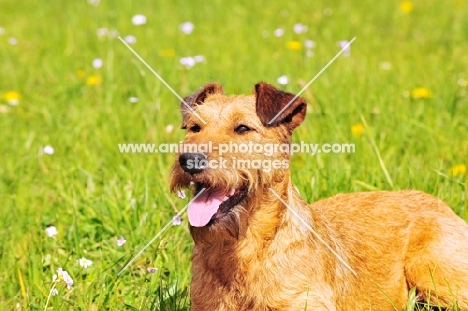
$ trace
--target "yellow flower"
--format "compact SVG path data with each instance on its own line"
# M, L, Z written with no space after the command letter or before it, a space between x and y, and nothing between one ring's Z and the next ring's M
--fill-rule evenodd
M102 76L98 74L96 75L91 75L87 77L86 83L89 85L94 85L101 84L102 82Z
M364 125L362 123L358 123L351 126L351 130L354 136L358 137L358 138L362 136L362 135L365 131Z
M400 11L402 11L404 13L409 13L413 11L414 6L412 1L405 0L405 1L400 2Z
M174 57L175 55L175 50L173 49L164 49L160 51L160 55L162 56L169 57Z
M286 44L287 48L291 50L300 50L302 47L302 43L298 41L288 41Z
M462 175L466 173L467 167L465 164L460 164L453 166L451 169L452 175L455 176Z
M9 91L5 93L4 93L2 97L7 103L13 106L15 106L19 104L19 100L21 97L21 96L18 92L14 91Z
M431 97L431 93L430 92L427 88L421 87L417 87L413 89L411 93L411 96L416 99L422 99Z
M77 70L76 73L77 77L82 78L85 76L85 71L80 69L81 70Z

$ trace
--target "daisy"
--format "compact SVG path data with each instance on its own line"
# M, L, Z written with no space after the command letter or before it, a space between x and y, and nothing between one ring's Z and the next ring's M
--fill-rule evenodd
M109 32L109 37L113 38L117 38L119 36L119 32L115 29L110 29Z
M312 49L316 47L316 42L312 40L308 39L304 41L304 46L308 49Z
M184 65L187 68L189 68L193 67L196 63L195 59L193 57L189 56L187 57L182 57L180 60L180 64Z
M122 236L117 240L117 246L121 247L122 246L126 243L126 239Z
M165 131L165 132L169 134L173 132L174 126L175 125L170 124L166 126Z
M66 285L67 289L70 290L74 282L70 275L69 275L67 271L63 270L62 268L58 268L57 270L57 274L54 274L53 277L53 282L59 282L63 281Z
M106 28L99 28L96 30L96 34L100 37L103 37L108 35L109 34L109 30Z
M101 68L103 64L103 63L102 59L98 58L94 59L92 62L92 66L97 69Z
M197 63L203 62L205 61L205 57L202 55L197 55L193 57L193 58L196 64Z
M348 41L344 40L337 42L337 44L341 49L345 49L344 50L342 54L345 57L349 57L350 55L351 48ZM343 48L347 47L346 48L346 49Z
M10 107L5 105L0 105L0 113L4 113L5 114L10 112Z
M146 24L147 18L146 20L146 16L141 14L137 14L132 17L132 21L131 19L133 25L137 25L137 26Z
M138 102L138 98L136 97L130 97L129 100L131 103L137 103Z
M185 199L186 197L185 191L183 190L178 190L177 192L177 196L182 199Z
M148 267L147 270L148 273L152 274L157 272L158 270L158 268L152 267Z
M287 76L285 75L281 75L283 76L280 76L277 80L278 83L282 85L287 85L289 81Z
M284 29L282 28L276 28L278 29L274 30L274 35L277 37L282 37L284 34Z
M134 36L130 35L129 35L125 37L124 40L126 42L129 44L133 44L137 42L137 40Z
M50 155L53 155L54 153L54 148L52 146L48 145L43 148L43 153Z
M44 230L46 231L46 235L51 238L55 238L57 236L58 232L57 228L54 226L49 226Z
M181 24L179 26L180 32L181 30L184 34L188 35L192 33L195 27L194 24L188 21Z
M181 225L182 221L180 215L177 215L173 217L173 225L177 226Z
M308 28L307 26L300 23L298 23L294 25L293 29L296 34L300 34L306 32L307 32Z
M16 38L12 37L11 36L8 40L9 44L14 45L15 45L19 42L18 41Z
M78 260L78 264L83 268L87 268L91 266L92 265L92 261L83 257Z

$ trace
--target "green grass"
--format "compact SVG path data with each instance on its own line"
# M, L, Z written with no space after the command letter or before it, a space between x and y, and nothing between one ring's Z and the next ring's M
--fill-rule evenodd
M168 175L174 156L169 154L120 154L117 145L125 142L150 143L178 142L182 137L177 99L131 53L119 40L95 35L99 27L116 28L122 36L133 35L139 40L132 47L183 97L211 80L223 84L227 93L251 93L254 83L262 80L274 84L279 76L287 75L291 82L281 88L296 93L338 52L337 41L358 37L351 47L351 57L341 57L326 70L303 95L310 104L306 122L295 132L294 139L322 143L356 143L356 154L295 155L293 159L293 178L302 194L311 201L338 193L376 189L419 189L438 196L445 201L460 215L468 219L467 174L452 175L451 167L468 163L468 89L460 80L468 80L468 6L465 2L415 1L413 12L406 14L400 11L398 1L363 1L353 4L338 0L326 1L231 2L219 1L102 1L96 8L85 1L26 1L0 0L0 26L6 30L0 37L0 94L13 90L21 94L19 106L11 106L2 99L0 118L0 309L44 310L52 277L58 267L67 270L76 281L71 291L63 289L49 301L49 310L187 310L191 240L186 224L172 227L150 247L119 278L116 273L187 203L168 193ZM286 46L287 41L311 39L317 43L313 57L306 57L306 49L290 50ZM205 55L206 61L188 70L178 63L181 56ZM416 87L425 87L433 94L428 99L415 99L408 95ZM196 30L190 35L183 35L177 27L184 21L193 21ZM351 126L364 121L367 125L366 133L358 138L351 133ZM131 16L144 13L149 21L143 26L131 25ZM102 74L102 85L86 85L86 78L93 74ZM60 233L54 240L46 236L45 227L54 224ZM304 35L292 32L294 23L303 23L310 29ZM85 270L75 262L83 256L93 261L93 265ZM96 58L103 58L104 68L94 70L90 63ZM55 147L54 155L43 154L41 150L46 144ZM277 38L272 33L277 27L285 27L285 36ZM116 239L123 235L128 241L123 247L117 247ZM380 70L380 62L391 62L391 70ZM157 274L147 274L146 267L159 267ZM377 156L377 149L388 172L386 176ZM166 134L165 127L169 124L176 126L174 132ZM17 46L7 43L10 36L18 39ZM129 103L130 96L138 97L139 103ZM77 77L76 70L84 70L85 77Z

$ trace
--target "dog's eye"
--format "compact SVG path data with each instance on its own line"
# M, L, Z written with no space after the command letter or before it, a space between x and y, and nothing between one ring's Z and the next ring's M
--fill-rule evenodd
M196 133L200 132L201 129L199 125L193 125L195 126L191 126L189 129L190 132Z
M249 126L244 125L241 125L237 126L234 130L236 133L241 134L251 131L251 128L247 127Z

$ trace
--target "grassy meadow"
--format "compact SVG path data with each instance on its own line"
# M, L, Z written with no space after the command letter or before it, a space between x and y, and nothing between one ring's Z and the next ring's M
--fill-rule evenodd
M179 100L138 60L116 36L136 41L130 45L182 97L209 82L221 83L228 94L250 94L258 81L265 81L290 92L299 92L340 50L339 42L355 39L347 56L340 56L302 95L309 103L307 119L295 132L293 140L314 143L355 143L355 154L296 154L292 161L293 178L299 190L310 202L342 192L376 190L419 189L440 197L468 221L468 4L464 1L336 1L150 1L110 0L52 1L0 0L0 310L188 310L191 240L184 214L180 226L173 225L118 277L119 270L188 203L189 198L182 200L169 192L168 179L174 155L168 154L125 154L119 152L118 143L178 143L185 133L180 129ZM74 281L69 291L62 280L57 284L51 280L59 267L65 269ZM146 24L134 25L131 18L142 13L146 18ZM91 265L83 268L78 261L81 257L91 260ZM194 31L181 27L184 22L192 23ZM117 240L123 236L127 242L119 247ZM57 235L45 229L51 226L57 228ZM49 295L55 283L58 294ZM416 307L410 300L408 310Z

